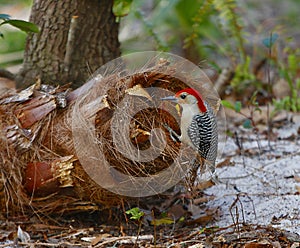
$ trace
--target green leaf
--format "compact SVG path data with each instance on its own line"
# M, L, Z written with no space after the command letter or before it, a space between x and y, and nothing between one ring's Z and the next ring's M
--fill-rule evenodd
M25 32L31 32L38 33L39 31L39 30L38 26L30 22L25 21L21 20L20 20L10 19L12 20L7 20L1 23L0 26L4 24L9 24Z
M236 101L234 106L234 110L239 113L241 110L242 105L240 101Z
M247 129L251 129L252 127L252 123L250 119L246 119L243 123L243 127Z
M3 20L8 20L12 17L10 15L6 14L0 14L0 19Z
M300 90L300 78L297 78L296 81L296 89L299 90Z
M185 217L183 216L179 218L181 219L178 220L178 222L183 222L185 219Z
M297 59L298 61L296 54L290 54L288 57L288 63L289 69L293 76L296 75L298 68L298 63Z
M206 233L215 233L218 228L219 230L219 226L213 226L211 227L205 227L199 230L199 234Z
M235 108L233 104L229 101L225 100L222 100L221 103L224 107L234 110L235 110Z
M264 46L268 48L272 48L272 47L278 38L280 36L276 33L271 33L270 37L264 38L262 42Z
M158 226L163 225L167 225L174 224L174 220L169 217L165 217L167 218L156 219L152 220L151 223L153 225Z
M123 17L127 15L130 11L132 2L134 0L114 0L113 8L113 12L115 16L119 17Z
M129 218L131 219L138 220L140 220L141 217L144 216L145 213L142 211L137 207L130 209L126 211L126 214L131 215L133 215Z

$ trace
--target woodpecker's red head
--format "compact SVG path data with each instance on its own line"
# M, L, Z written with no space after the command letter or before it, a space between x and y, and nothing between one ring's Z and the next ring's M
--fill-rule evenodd
M207 109L204 103L204 101L201 95L195 89L191 88L187 88L182 90L181 90L176 93L175 96L173 96L162 98L162 100L170 100L179 104L182 106L186 105L190 105L197 104L200 111L204 113L205 111L206 113Z

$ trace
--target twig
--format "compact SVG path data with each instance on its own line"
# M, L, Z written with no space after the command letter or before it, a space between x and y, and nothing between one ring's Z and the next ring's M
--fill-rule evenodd
M270 63L268 60L267 65L267 86L268 84L267 97L268 101L267 102L267 129L268 145L270 150L272 150L271 144L270 141L271 129L270 112L270 106L269 102L271 97L270 90L271 92L271 87L270 70ZM271 44L268 48L268 51L269 59L271 59L272 51L272 46ZM269 37L271 43L272 41L272 33L271 31L270 38Z
M151 210L151 214L154 221L153 227L154 231L154 247L156 247L156 240L157 236L156 227L155 217L154 210Z
M72 243L64 241L62 242L54 243L38 242L18 242L19 245L24 245L30 247L40 246L55 247L59 247L63 245L67 245L72 247L75 246L83 246L82 244L78 243Z
M131 236L115 237L109 238L105 241L96 245L95 247L94 245L94 248L101 247L110 243L122 240L130 240L132 242L136 241L135 242L139 239L140 241L145 240L149 241L153 240L153 236L151 235L145 235L137 237Z

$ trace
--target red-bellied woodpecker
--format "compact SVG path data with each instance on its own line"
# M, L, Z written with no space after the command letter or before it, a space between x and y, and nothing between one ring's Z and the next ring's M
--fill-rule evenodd
M178 92L173 96L165 97L160 100L168 100L179 104L182 108L180 128L181 132L180 136L173 130L168 126L166 126L172 138L188 145L198 152L200 156L206 163L211 171L214 172L215 168L215 161L217 156L218 140L218 133L216 119L215 115L211 107L202 97L196 90L191 88L187 88L182 90Z

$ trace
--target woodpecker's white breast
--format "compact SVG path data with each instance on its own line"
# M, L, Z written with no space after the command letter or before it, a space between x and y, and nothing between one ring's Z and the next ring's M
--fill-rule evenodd
M188 134L188 129L191 124L192 121L194 116L200 114L200 112L197 103L193 104L181 104L182 108L181 125L181 132L180 141L196 149L197 149L192 142Z

